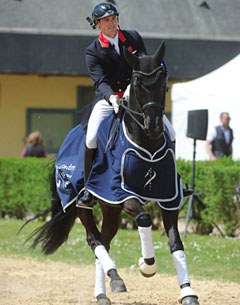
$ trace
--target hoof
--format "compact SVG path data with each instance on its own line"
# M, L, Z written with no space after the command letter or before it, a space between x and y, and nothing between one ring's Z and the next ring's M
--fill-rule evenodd
M122 279L113 279L113 281L112 279L110 283L111 291L114 292L126 292L127 290L125 285Z
M146 264L143 257L142 256L139 260L139 266L141 274L145 277L151 277L155 275L157 267L156 262L153 263L155 264L150 265Z
M183 298L181 302L182 305L199 305L198 298L195 296L188 296L184 298Z
M111 302L109 298L104 294L101 294L97 296L97 304L100 305L111 305Z
M112 292L126 292L127 290L125 285L123 281L119 275L116 269L112 269L108 271L108 276L110 277L111 281L110 280L110 285Z

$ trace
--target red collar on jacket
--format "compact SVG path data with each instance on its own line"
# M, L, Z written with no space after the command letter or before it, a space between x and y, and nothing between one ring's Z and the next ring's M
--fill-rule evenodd
M103 48L108 48L110 44L109 40L108 40L103 36L102 32L101 32L98 37L98 39L100 43ZM118 30L118 38L123 44L126 40L126 37L124 35L121 30L118 29L117 32ZM131 53L133 51L133 47L129 45L128 48L128 49Z

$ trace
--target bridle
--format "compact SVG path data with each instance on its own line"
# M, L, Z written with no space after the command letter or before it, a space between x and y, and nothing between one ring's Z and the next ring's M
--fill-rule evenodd
M138 105L139 111L136 111L132 109L126 105L126 101L124 99L120 100L120 107L124 108L125 110L138 125L141 129L146 130L147 128L141 122L138 118L139 117L144 120L145 116L144 110L151 108L155 108L161 112L162 114L166 105L150 101L147 103L141 106L138 97L136 93L136 90L134 90L136 100ZM140 76L151 77L155 74L156 74L156 79L159 71L163 72L162 71L163 66L160 66L148 73L141 71L133 70L132 77L132 79L137 78L140 74ZM139 82L138 86L146 92L149 93L150 90L140 82ZM153 85L156 82L152 82Z
M142 121L144 121L145 115L144 111L149 108L155 108L161 111L161 114L163 114L165 106L164 104L159 104L155 102L151 102L151 101L147 103L142 106L141 105L135 93L135 96L139 110L139 111L134 110L130 108L127 104L127 102L124 98L120 99L119 104L120 107L119 112L112 125L109 130L108 140L106 145L105 152L111 150L114 145L116 142L118 135L118 127L124 113L127 113L140 128L145 132L147 131L146 125L142 124ZM143 71L138 71L133 69L132 78L132 80L134 76L139 75L150 77L155 74L157 78L157 73L161 70L162 72L162 66L159 66L149 73L141 72ZM141 88L142 88L147 92L149 92L149 89L147 88L141 83ZM165 79L166 78L166 74L164 74ZM131 86L133 85L131 82ZM166 91L166 87L164 90ZM151 83L154 84L154 82Z

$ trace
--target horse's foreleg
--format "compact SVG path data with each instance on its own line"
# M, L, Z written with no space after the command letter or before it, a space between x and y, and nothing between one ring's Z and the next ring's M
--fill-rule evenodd
M105 274L109 275L109 271L113 269L117 269L115 264L110 257L108 252L110 248L110 243L117 231L119 226L119 219L121 211L121 209L116 210L117 213L115 213L115 209L110 206L107 206L103 204L99 205L101 206L103 216L103 220L101 234L101 244L97 245L94 250L94 253L101 263Z
M95 285L94 290L94 294L97 299L99 305L111 305L111 300L107 297L106 292L106 275L103 267L101 262L97 257L95 262L96 268ZM117 269L113 268L109 270L108 270L107 274L110 278L111 280L110 284L112 292L124 292L126 291L126 287L123 281L118 274Z
M141 243L141 250L142 256L139 260L140 271L144 277L149 277L153 276L156 272L155 252L154 250L152 236L152 223L151 218L148 212L144 209L139 201L135 199L129 199L124 204L124 210L129 214L134 217L137 225Z
M87 240L88 243L94 253L96 257L96 272L94 292L95 297L97 298L98 304L104 305L108 305L112 304L106 295L106 283L105 278L107 274L111 278L111 282L110 284L113 291L119 292L126 291L126 287L117 272L117 268L115 264L109 255L110 243L112 239L115 235L118 229L121 210L118 210L116 214L114 211L110 214L110 208L109 206L105 208L101 206L103 214L102 232L100 233L96 225L94 217L92 210L86 209L79 209L78 215L80 219L86 230Z
M122 210L122 206L118 205L114 206L112 206L105 204L100 204L102 212L103 217L102 222L101 232L102 242L108 251L110 250L110 244L112 240L117 233L119 228L120 222L120 218Z
M103 236L98 229L96 225L96 224L92 210L88 209L79 208L78 211L78 215L86 231L87 241L90 247L94 253L101 263L105 273L107 274L108 271L112 269L116 269L116 265L115 264L110 257L108 253L109 245L108 243L104 242L103 237L102 239ZM104 214L103 217L104 219ZM110 227L110 222L109 225Z
M104 204L100 204L102 210L103 218L101 234L102 238L103 245L105 246L105 250L110 251L110 244L112 240L118 231L120 223L120 218L122 207L120 206L111 206ZM123 292L127 291L126 287L123 281L119 275L117 271L116 264L112 265L108 263L104 264L105 261L109 261L109 254L105 252L98 246L95 250L100 251L101 257L97 255L97 257L102 259L101 261L106 274L110 277L111 281L110 284L112 292Z
M102 244L101 234L98 229L95 222L94 216L92 210L88 209L81 208L77 208L77 214L81 221L86 231L86 236L87 242L93 252L94 252L97 246Z
M169 239L169 246L175 266L177 274L177 280L181 290L180 293L180 300L183 305L195 305L199 304L197 296L193 290L190 286L190 279L187 266L186 256L184 252L184 248L179 233L177 224L178 222L178 211L168 211L162 209L162 216L165 230L167 235Z
M105 305L111 305L111 301L110 300L106 295L106 283L105 274L101 263L97 257L95 262L96 270L95 281L94 292L94 296L97 298L98 304Z
M86 236L87 242L91 249L94 253L98 246L102 246L103 248L102 243L101 234L98 229L95 222L94 216L92 210L80 208L77 209L78 213L78 217L80 218L81 222L85 228L86 232ZM111 304L110 300L106 297L106 293L105 274L101 263L99 259L97 257L95 263L96 271L94 293L94 294L97 299L99 304L104 304L104 300L105 301L105 305L109 305Z

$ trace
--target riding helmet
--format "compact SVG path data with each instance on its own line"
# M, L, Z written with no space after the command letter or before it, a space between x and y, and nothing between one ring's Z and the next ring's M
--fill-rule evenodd
M92 15L92 19L95 25L96 23L97 19L98 20L106 17L116 15L114 16L119 16L119 13L116 6L113 4L109 2L103 2L98 4L93 8Z

